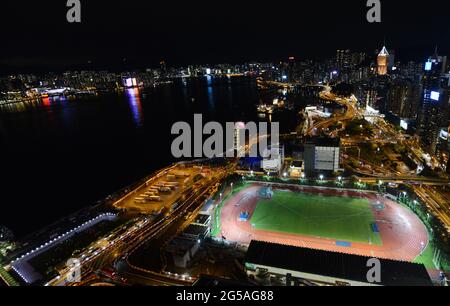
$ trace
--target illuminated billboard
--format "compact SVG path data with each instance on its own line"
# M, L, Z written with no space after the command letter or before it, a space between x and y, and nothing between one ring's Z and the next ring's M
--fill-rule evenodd
M125 78L125 86L128 87L132 87L132 79L131 78L127 78L126 80Z
M440 95L440 93L435 91L432 91L430 95L430 98L435 101L439 101Z
M401 128L405 130L408 130L408 122L404 121L406 120L401 120L400 123Z
M444 140L448 140L448 138L449 134L447 130L443 129L440 131L440 138Z
M431 71L432 69L432 62L426 62L425 65L425 70L427 71Z
M137 87L137 82L136 78L128 78L124 79L124 86L128 88L135 87Z

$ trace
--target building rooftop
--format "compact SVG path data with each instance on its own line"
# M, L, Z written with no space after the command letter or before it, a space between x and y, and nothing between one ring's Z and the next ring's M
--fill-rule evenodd
M332 138L316 137L312 137L314 138L309 138L306 142L306 144L311 144L316 146L331 147L339 147L340 145L340 138Z
M343 279L360 282L367 283L366 275L368 271L367 262L370 258L368 257L303 248L257 241L252 241L248 249L246 256L246 262L253 264L279 268L294 271ZM424 265L383 259L380 259L381 265L381 285L392 286L430 286L432 283Z
M208 228L204 226L192 224L190 224L183 232L183 234L197 236L204 236L207 234L208 230Z
M201 209L201 212L207 212L213 207L214 201L212 200L208 200L205 204Z
M173 239L172 239L166 248L166 251L171 253L176 254L183 256L186 253L193 247L196 242L190 239L185 238L181 237L177 237Z
M195 218L195 223L205 225L207 224L211 217L210 215L200 214Z
M380 53L379 52L379 56L389 56L389 53L385 46L384 45Z

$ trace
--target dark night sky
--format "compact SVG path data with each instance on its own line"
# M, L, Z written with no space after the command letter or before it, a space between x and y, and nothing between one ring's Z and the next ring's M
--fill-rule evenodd
M92 60L92 68L138 68L156 65L161 58L170 64L181 65L192 63L239 63L250 60L267 61L283 59L292 54L298 58L320 58L334 55L336 48L349 48L356 51L370 51L381 47L385 36L389 49L395 49L399 58L404 60L421 59L431 53L437 43L441 53L450 54L450 12L448 0L409 1L405 0L382 0L383 20L382 24L369 24L366 20L366 0L260 1L248 0L206 1L202 0L182 1L172 1L128 0L124 1L82 0L82 24L70 24L66 22L66 0L36 1L2 0L0 4L0 23L2 31L0 46L0 72L28 70L51 70L77 68ZM125 66L122 58L127 58Z

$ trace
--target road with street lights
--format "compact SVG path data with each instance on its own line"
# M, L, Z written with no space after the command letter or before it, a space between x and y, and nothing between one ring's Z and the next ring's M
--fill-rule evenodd
M414 186L413 190L427 207L430 212L431 213L440 220L441 220L446 227L448 232L450 233L450 196L448 191L444 190L431 186Z
M330 86L323 86L324 90L320 94L320 98L324 100L331 101L335 102L345 107L346 111L341 115L337 116L314 123L307 131L306 134L311 136L315 135L319 132L321 132L334 124L351 120L359 116L360 114L356 106L357 101L355 97L353 96L349 98L339 97L332 93Z
M211 175L199 180L195 185L180 192L179 203L177 207L154 218L147 215L136 218L126 229L120 228L113 232L107 237L96 242L83 252L78 259L82 277L86 277L95 271L114 264L120 275L127 278L129 277L143 281L148 284L155 284L153 283L179 285L186 284L190 281L178 278L174 275L168 275L159 271L145 270L129 260L135 252L159 239L179 230L190 220L185 218L188 214L193 218L208 198L216 192L219 184L226 177L234 172L236 164L230 163L225 166L217 168ZM65 267L58 276L46 283L47 286L61 286L70 284L71 277L74 267ZM129 193L135 197L136 193L134 189ZM129 198L129 194L123 198Z
M428 177L420 176L412 171L408 171L401 169L390 168L361 158L360 145L373 143L379 146L388 145L404 144L409 156L418 166L426 164L433 169L443 169L436 157L426 154L422 149L417 139L404 134L379 116L373 123L374 134L371 138L361 136L345 137L341 138L341 143L344 148L356 147L359 149L358 158L348 155L344 160L345 165L355 173L360 176L358 181L369 183L386 182L403 183L412 186L414 191L427 207L427 209L441 221L450 231L450 194L444 189L450 187L450 181L448 177ZM324 89L320 94L321 99L332 101L340 104L346 107L346 112L342 115L332 118L320 121L312 125L307 131L306 135L315 135L319 132L322 133L330 126L338 122L343 122L363 116L363 112L356 107L357 100L353 97L349 98L342 98L333 94L329 88L324 87ZM323 174L318 179L323 180ZM353 167L356 163L357 168Z

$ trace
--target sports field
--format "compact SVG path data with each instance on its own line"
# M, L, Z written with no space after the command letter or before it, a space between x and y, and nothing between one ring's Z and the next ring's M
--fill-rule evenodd
M252 227L256 230L285 233L332 239L344 242L353 242L366 243L374 245L382 245L380 234L373 231L372 226L376 222L368 199L318 195L275 190L272 199L260 199L250 220Z
M240 189L225 199L218 211L216 236L228 241L236 242L242 245L248 245L252 240L256 240L342 253L412 262L417 260L427 263L434 250L429 251L429 237L426 227L413 212L399 204L377 193L309 186L300 186L272 184L271 188L273 192L272 198L265 199L271 195L267 191L268 184L256 183L243 184ZM249 215L250 220L242 216Z

